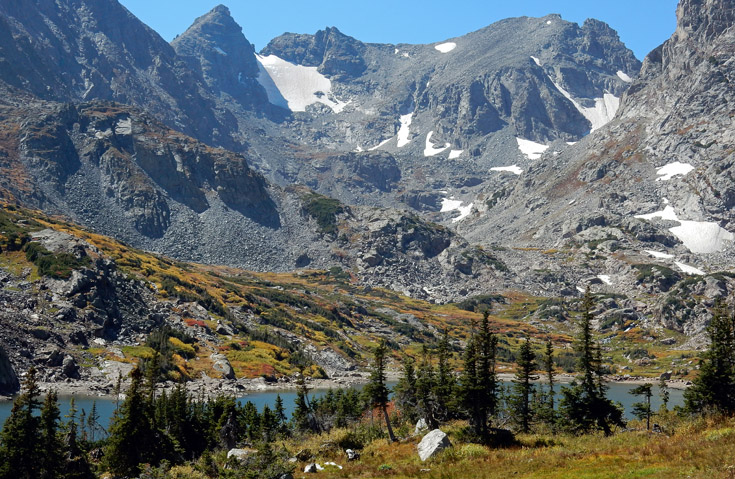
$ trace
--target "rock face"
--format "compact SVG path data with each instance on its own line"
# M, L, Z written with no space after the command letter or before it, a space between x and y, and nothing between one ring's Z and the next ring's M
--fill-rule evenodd
M189 29L172 41L172 45L178 55L182 57L193 70L200 71L207 85L212 91L229 96L246 109L270 109L264 88L257 81L259 67L255 57L255 48L245 37L240 26L233 20L227 7L220 5L207 14L197 19Z
M4 348L0 347L0 394L8 396L17 392L20 388L20 384L12 364Z
M439 429L434 429L423 437L417 448L420 459L424 461L432 457L441 451L451 446L451 443L445 433Z
M204 84L176 54L173 48L155 32L141 22L116 1L102 0L62 1L42 0L35 2L9 1L0 5L0 22L3 26L0 40L1 64L0 79L15 87L27 90L43 99L63 101L80 101L96 99L112 100L145 108L170 125L176 125L185 132L203 134L202 139L231 144L227 137L229 128L217 119L211 102L202 92Z

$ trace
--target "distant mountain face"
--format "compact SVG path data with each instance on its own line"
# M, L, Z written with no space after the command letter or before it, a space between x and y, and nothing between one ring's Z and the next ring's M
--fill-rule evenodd
M41 0L26 1L11 0L0 4L0 51L0 79L15 87L28 91L41 98L58 101L87 101L96 99L111 100L144 108L170 125L189 134L195 133L205 141L233 146L229 138L232 127L219 119L212 100L206 96L204 83L159 35L141 22L116 1L80 0L67 1Z

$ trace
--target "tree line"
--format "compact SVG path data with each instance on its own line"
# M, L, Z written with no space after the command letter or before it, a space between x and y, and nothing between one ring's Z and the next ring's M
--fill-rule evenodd
M576 380L562 388L557 402L554 377L554 352L550 339L545 343L542 354L538 358L528 336L521 342L516 355L516 374L511 386L505 389L497 377L498 338L491 328L487 311L478 325L474 325L461 357L461 372L456 372L451 365L454 354L446 331L434 349L425 348L420 358L403 357L403 376L392 392L386 382L386 363L389 352L384 342L376 347L370 380L362 390L332 390L320 398L311 397L303 375L299 378L293 413L289 419L279 395L273 407L266 405L260 411L250 402L241 403L231 396L206 399L189 394L181 386L168 393L156 390L157 374L151 367L144 373L134 368L125 398L115 411L108 431L101 429L95 409L78 417L73 405L65 421L60 416L57 393L51 392L42 401L34 368L25 376L23 393L18 396L0 434L0 479L52 478L87 479L107 470L117 477L139 477L147 468L192 462L208 477L276 477L293 471L288 452L276 446L280 439L322 433L334 428L351 428L352 432L344 446L358 448L376 438L385 436L373 417L385 422L389 441L411 432L406 429L421 421L432 430L451 420L467 420L463 440L499 446L514 443L513 432L528 432L538 427L578 434L599 430L608 436L624 425L622 408L607 397L600 344L593 338L592 325L594 304L589 291L585 294L575 348L578 355ZM700 374L685 394L686 413L733 415L735 411L735 316L721 303L716 304L708 331L712 346L702 357ZM631 391L644 399L632 411L650 427L652 386L645 383ZM244 460L228 461L226 470L212 458L217 451L226 451L236 447L249 447L258 451ZM669 397L664 381L659 385L665 406ZM536 382L543 373L545 383Z

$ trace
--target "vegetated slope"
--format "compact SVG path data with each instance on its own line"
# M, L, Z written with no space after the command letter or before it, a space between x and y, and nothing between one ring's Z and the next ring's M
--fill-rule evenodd
M492 309L492 328L500 337L499 361L511 362L519 340L529 335L538 343L551 337L558 348L558 365L567 371L574 366L574 355L566 349L575 328L577 301L551 301L511 291L502 294L478 296L453 305L437 305L413 299L385 289L363 288L342 269L309 270L294 274L254 273L236 269L184 263L144 252L66 222L5 204L0 214L0 313L4 326L0 346L9 355L9 363L19 374L35 363L45 380L83 379L82 386L110 394L119 371L126 371L134 363L149 359L159 352L167 379L199 379L204 372L211 378L289 378L302 367L315 376L345 377L365 365L377 340L384 339L395 353L419 355L423 346L433 344L448 330L454 350L460 351L483 307ZM687 377L691 368L685 361L689 354L676 349L684 338L672 331L653 331L640 327L623 329L617 322L600 323L606 339L605 360L614 366L612 373L650 374L660 368L673 369L675 377ZM600 296L599 316L610 301ZM246 383L224 383L244 388Z
M731 286L706 274L732 270L733 241L731 168L733 160L732 89L733 2L683 2L678 7L678 27L672 38L647 56L641 73L623 99L620 110L614 121L567 149L550 149L527 171L502 189L484 191L486 210L461 222L459 230L472 241L491 242L513 237L519 246L575 253L577 260L571 268L550 260L542 269L550 269L555 282L566 284L571 290L586 278L602 277L600 289L631 295L659 294L659 304L645 314L667 324L676 322L689 332L700 328L708 318L703 314L681 318L681 302L693 302L706 288L708 296L727 296Z

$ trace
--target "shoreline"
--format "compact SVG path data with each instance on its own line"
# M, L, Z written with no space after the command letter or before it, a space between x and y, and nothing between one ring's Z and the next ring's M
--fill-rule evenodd
M287 377L274 381L267 381L263 378L219 379L206 376L183 384L189 395L203 397L211 397L223 394L244 397L253 393L285 391L295 391L298 386L296 378ZM62 382L39 382L39 390L43 393L54 390L61 396L95 397L109 399L116 398L115 385L109 382L102 383L93 379L81 379L79 380L66 380ZM369 380L370 372L350 372L343 376L337 376L327 379L318 379L306 378L306 385L311 390L344 389L366 384ZM614 376L604 376L604 382L635 385L657 384L659 379L636 376ZM691 386L691 381L679 379L665 381L669 388L683 390ZM569 384L575 379L575 375L563 373L555 376L555 384ZM388 371L386 375L387 382L397 382L401 376L400 372ZM516 375L510 373L497 373L498 381L511 382ZM159 384L159 390L169 392L178 386L172 382ZM121 387L123 395L130 381L122 381ZM10 401L14 397L0 396L0 401ZM545 378L541 377L535 383L546 383Z

